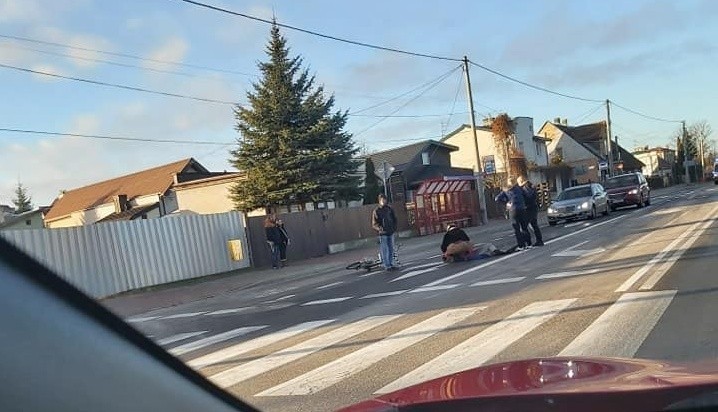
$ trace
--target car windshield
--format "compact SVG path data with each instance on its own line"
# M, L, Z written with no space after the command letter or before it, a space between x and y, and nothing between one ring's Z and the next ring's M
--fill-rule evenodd
M638 185L638 175L627 175L625 176L620 176L614 177L607 179L604 186L607 189L625 187L629 186Z
M533 363L524 371L508 365L471 381L489 396L520 391L584 390L586 380L569 378L588 372L567 361L578 357L718 362L718 315L718 284L718 193L711 167L718 155L718 102L715 96L718 25L718 0L657 1L453 0L448 1L0 0L0 235L223 390L267 411L326 411L473 368L521 360L563 358L560 368ZM462 387L458 378L411 393L460 398ZM16 343L12 331L0 324L7 349ZM623 380L595 390L621 392ZM63 363L46 350L48 369ZM51 349L55 341L37 343Z
M592 196L592 191L590 187L580 188L570 189L564 190L557 198L558 201L590 197Z

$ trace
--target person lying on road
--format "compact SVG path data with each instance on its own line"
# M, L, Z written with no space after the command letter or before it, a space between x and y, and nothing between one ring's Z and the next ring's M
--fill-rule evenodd
M506 254L515 251L516 247L503 251L497 248L494 244L488 243L484 243L472 244L468 236L464 231L452 223L447 227L447 231L444 236L441 247L442 253L442 259L446 262L478 260Z

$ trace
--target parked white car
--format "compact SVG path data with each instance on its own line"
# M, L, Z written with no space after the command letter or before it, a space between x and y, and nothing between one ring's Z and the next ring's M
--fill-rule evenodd
M603 187L600 184L592 183L573 187L563 190L556 199L548 208L547 215L549 225L553 226L562 220L572 220L585 218L592 219L596 217L598 213L609 215L611 206L609 198Z

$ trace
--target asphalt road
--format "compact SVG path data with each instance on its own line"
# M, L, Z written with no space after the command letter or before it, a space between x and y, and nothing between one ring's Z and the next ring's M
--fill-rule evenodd
M402 250L403 269L398 272L375 272L368 274L343 270L314 277L256 287L133 317L131 323L221 386L264 411L310 411L331 410L402 387L469 368L501 361L562 355L628 357L694 361L718 356L718 250L718 186L706 184L655 191L651 207L623 209L596 220L543 228L546 246L501 257L467 263L442 264L435 243L416 243ZM504 248L512 244L509 222L473 241L491 241Z

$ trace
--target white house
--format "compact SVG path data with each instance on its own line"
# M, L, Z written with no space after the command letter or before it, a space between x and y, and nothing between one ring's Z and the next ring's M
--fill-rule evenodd
M514 128L513 143L514 147L523 153L529 165L529 179L537 182L545 180L539 168L549 166L548 152L546 146L547 139L534 135L533 119L529 117L514 117L513 122ZM505 160L496 147L494 138L489 125L491 119L485 119L484 125L476 127L477 140L479 152L482 159L482 170L488 174L499 174L505 175L507 170ZM451 153L451 166L469 168L476 170L476 155L472 140L473 136L470 125L464 124L443 138L442 142L458 147L459 149ZM490 164L492 160L495 168L492 173Z

